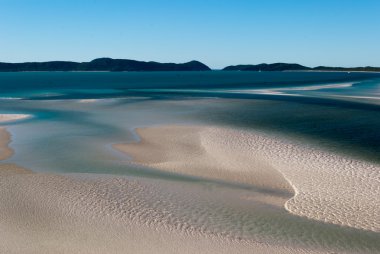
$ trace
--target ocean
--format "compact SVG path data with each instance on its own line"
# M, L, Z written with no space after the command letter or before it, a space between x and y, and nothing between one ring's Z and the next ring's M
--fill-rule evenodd
M86 172L126 174L142 170L124 166L127 158L111 149L111 144L121 141L131 142L137 139L133 131L136 127L165 124L206 124L258 130L286 136L301 142L320 146L325 149L376 162L380 162L380 75L375 73L294 72L214 72L137 72L133 73L91 72L36 72L0 73L0 113L19 113L32 114L33 118L19 122L8 124L8 128L13 134L12 147L18 152L9 161L40 171L67 172Z

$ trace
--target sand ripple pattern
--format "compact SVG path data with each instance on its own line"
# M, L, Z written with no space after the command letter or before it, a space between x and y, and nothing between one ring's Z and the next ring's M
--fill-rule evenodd
M295 189L296 195L285 204L286 209L295 214L317 220L371 231L380 232L380 165L378 165L323 151L317 148L309 147L279 138L275 138L268 135L241 131L234 131L217 128L209 128L201 132L203 140L202 144L211 152L219 147L227 147L243 153L250 152L252 158L257 157L265 158L268 163L282 173Z
M10 236L16 236L20 246L24 246L25 242L32 239L36 242L53 242L61 246L64 241L74 244L81 239L93 239L100 235L99 243L117 240L117 244L126 243L134 239L135 234L148 235L153 232L158 236L164 237L168 232L174 236L183 235L187 237L207 239L212 242L219 242L228 247L240 242L240 247L249 246L254 247L266 245L271 247L272 253L302 253L308 253L316 251L339 251L345 253L371 253L380 250L379 238L377 234L342 228L295 217L282 209L246 199L248 195L257 196L253 191L229 190L218 186L160 180L135 179L120 177L98 176L62 176L26 173L15 174L0 178L0 236L5 240L0 245L9 246ZM1 170L10 166L5 164ZM242 253L251 253L246 250ZM107 225L105 230L103 225Z
M322 223L290 214L277 204L279 200L287 201L284 195L261 188L243 188L210 181L193 181L97 175L59 175L34 173L10 164L0 164L0 240L0 252L11 253L123 253L128 250L134 253L197 253L200 249L204 253L271 253L375 253L380 251L379 233ZM272 148L279 142L277 153L281 152L285 143L250 133L211 128L202 129L198 132L205 154L222 148L248 155L257 150L246 150L247 146L258 149L260 158L271 157L271 161L285 162L290 160L282 155L278 157ZM289 144L289 149L299 149L293 144ZM300 201L308 203L314 198L308 198ZM312 197L313 192L306 191L305 194ZM284 175L293 181L289 175L284 170ZM294 200L297 207L298 201L296 196ZM277 162L272 165L277 168Z

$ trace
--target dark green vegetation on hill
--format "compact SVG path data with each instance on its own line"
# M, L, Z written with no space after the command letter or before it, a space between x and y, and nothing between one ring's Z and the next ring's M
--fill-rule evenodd
M40 62L12 63L0 63L0 71L6 72L27 71L207 71L211 69L202 63L197 61L193 61L181 64L169 63L148 62L132 60L104 58L99 58L88 62L84 62L80 63L78 62L62 61Z
M204 64L198 61L192 61L180 64L172 63L162 63L150 61L150 62L123 59L99 58L88 62L57 61L41 62L9 63L0 62L0 72L38 71L111 71L115 72L126 71L210 71L210 68ZM348 72L353 71L380 72L380 67L355 67L351 68L318 66L319 67L312 68L298 64L280 63L249 65L242 65L228 66L223 69L223 71L339 71L344 71Z
M380 67L369 67L371 66L363 67L354 67L350 68L338 67L332 67L320 66L313 68L297 64L281 63L267 64L263 64L253 65L238 65L225 67L223 70L228 71L357 71L376 72L380 72Z
M265 64L251 65L243 65L229 66L223 69L223 70L230 71L238 70L239 71L276 71L297 70L310 70L310 68L297 64L277 63L271 64L267 64L263 63Z
M365 67L354 67L350 68L336 67L330 67L320 66L315 68L312 70L327 71L357 71L374 72L380 72L380 67L373 67L369 66Z

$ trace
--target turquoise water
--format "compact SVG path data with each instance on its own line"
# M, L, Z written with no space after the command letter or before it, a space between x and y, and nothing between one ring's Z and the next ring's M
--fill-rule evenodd
M0 113L25 113L35 115L32 119L19 123L9 124L9 128L14 135L12 145L18 153L10 160L38 171L115 173L123 174L133 170L125 166L127 158L110 149L112 143L123 141L127 142L136 140L133 129L141 126L176 123L204 123L264 130L290 136L320 145L332 150L374 161L380 161L380 108L378 101L380 90L380 75L371 73L328 73L288 72L262 73L249 72L167 73L97 73L32 72L28 73L0 73ZM95 99L103 100L82 103L81 99ZM284 94L278 95L271 93L279 91Z
M17 153L7 161L41 172L121 174L175 182L181 181L194 187L234 193L246 192L255 193L254 186L241 186L162 172L128 164L128 157L112 149L111 145L115 143L137 141L138 139L133 130L138 127L165 124L208 124L262 131L282 135L307 144L317 145L325 149L374 162L380 162L380 106L378 102L380 90L380 75L361 73L250 73L236 72L180 73L0 73L0 113L22 113L34 115L31 119L5 124L12 134L12 146ZM341 251L365 250L369 253L380 250L378 234L316 222L274 209L266 209L262 212L252 204L236 200L236 204L219 203L221 210L215 209L214 204L207 204L206 209L212 216L207 217L212 227L208 230L249 238L259 235L265 239L276 239L276 244L293 243L309 248L320 247ZM197 207L177 210L186 217L194 209L205 209L201 203Z

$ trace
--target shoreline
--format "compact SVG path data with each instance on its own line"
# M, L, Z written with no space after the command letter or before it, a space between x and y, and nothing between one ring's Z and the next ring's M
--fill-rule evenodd
M13 155L14 152L12 148L9 147L9 143L11 142L11 136L9 132L3 127L0 126L0 161L5 160L9 158Z

